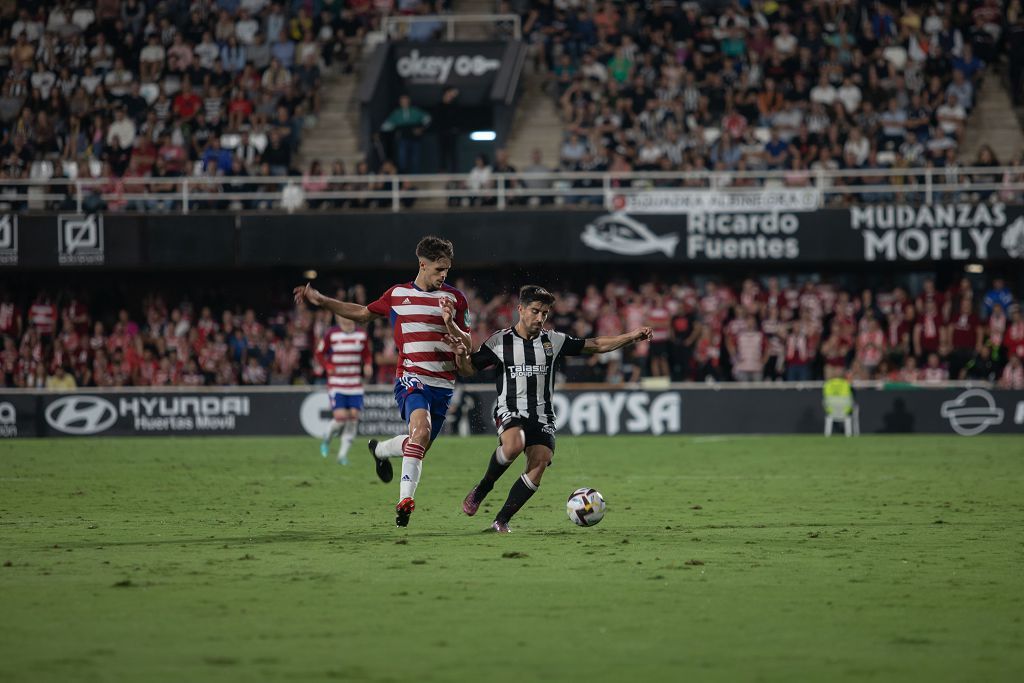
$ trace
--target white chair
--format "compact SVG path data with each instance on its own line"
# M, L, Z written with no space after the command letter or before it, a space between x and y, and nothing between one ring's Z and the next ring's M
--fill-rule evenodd
M859 424L859 409L851 396L831 396L824 399L823 403L825 415L824 434L827 438L832 436L834 422L842 422L846 437L859 436L860 431Z

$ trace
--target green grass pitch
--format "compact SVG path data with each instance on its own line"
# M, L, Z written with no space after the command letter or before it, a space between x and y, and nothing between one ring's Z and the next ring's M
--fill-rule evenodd
M384 486L375 479L367 452L357 443L348 468L321 459L314 439L231 438L42 440L0 444L0 681L261 681L265 680L430 681L1024 681L1024 440L1013 437L865 437L853 439L810 437L561 437L554 467L507 537L482 533L515 478L508 472L475 519L461 515L460 500L481 474L495 440L443 438L428 455L410 528L393 527L397 482ZM565 498L583 484L601 489L610 507L603 523L592 529L577 528L565 517Z

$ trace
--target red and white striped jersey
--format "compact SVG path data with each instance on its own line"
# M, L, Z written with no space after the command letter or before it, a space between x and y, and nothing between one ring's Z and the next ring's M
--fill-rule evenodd
M366 332L360 328L347 333L336 326L328 329L316 346L315 353L317 359L327 372L328 392L350 395L363 395L362 372L364 366L372 361L371 347Z
M0 334L15 336L18 331L20 314L15 304L11 302L0 302Z
M467 300L462 292L446 284L436 291L423 291L412 282L391 287L379 299L368 305L370 312L388 318L393 328L393 334L399 357L395 377L415 376L425 384L435 387L453 389L455 384L456 371L453 352L444 339L446 329L441 315L440 300L447 297L453 301L455 310L455 322L460 329L469 332L470 326Z
M58 315L57 307L54 304L48 303L33 303L29 310L29 322L36 327L41 334L49 335L54 333L56 327Z

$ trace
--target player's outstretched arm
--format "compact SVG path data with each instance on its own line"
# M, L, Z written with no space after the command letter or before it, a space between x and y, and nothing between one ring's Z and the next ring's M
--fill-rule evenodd
M640 327L628 333L615 336L604 336L586 339L583 348L583 353L590 354L598 354L613 351L638 342L651 339L653 335L652 331L650 327Z
M305 286L300 286L293 289L295 304L306 302L314 306L325 308L336 314L359 323L366 323L380 316L373 313L365 306L353 303L339 301L324 295L307 283Z

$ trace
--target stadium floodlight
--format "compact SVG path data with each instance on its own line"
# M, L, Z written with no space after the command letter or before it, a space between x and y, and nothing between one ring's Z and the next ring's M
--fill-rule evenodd
M483 130L481 131L474 131L470 133L470 140L480 142L484 141L488 142L496 140L496 131Z
M979 263L970 263L965 266L965 271L972 274L980 274L984 272L984 266Z

